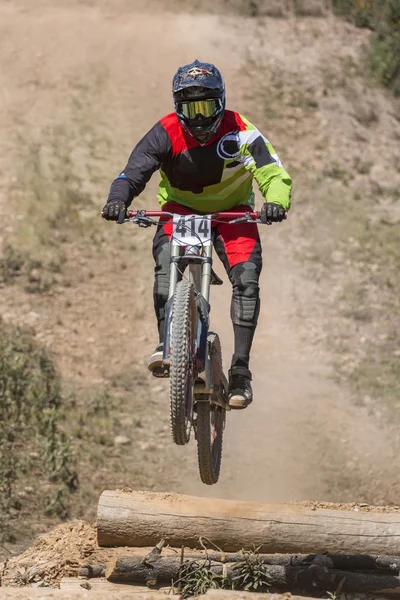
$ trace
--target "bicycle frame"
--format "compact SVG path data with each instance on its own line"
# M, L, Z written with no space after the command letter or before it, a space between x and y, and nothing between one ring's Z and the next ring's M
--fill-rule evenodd
M218 385L214 382L221 382L225 387L227 383L226 378L221 368L217 373L213 373L213 369L217 368L208 358L209 310L210 286L212 282L213 244L186 246L183 252L184 245L175 244L171 239L170 254L170 278L168 300L165 307L165 325L163 363L167 368L170 364L172 309L175 289L186 268L189 272L189 280L194 284L198 311L193 317L197 322L197 349L195 369L197 375L204 373L194 386L194 394L197 401L211 401L226 408L226 403L218 392ZM222 212L211 215L211 220L225 219L228 223L251 222L259 222L259 212ZM144 211L130 211L128 217L143 227L156 222L151 219L157 217L174 216L173 214L161 211L150 212Z

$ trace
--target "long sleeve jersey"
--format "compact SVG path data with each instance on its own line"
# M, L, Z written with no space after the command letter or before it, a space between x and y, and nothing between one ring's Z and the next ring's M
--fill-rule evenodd
M125 169L112 183L108 200L123 200L127 206L143 191L152 174L159 168L161 177L158 193L158 199L161 207L169 201L173 201L190 208L195 212L204 213L226 210L244 204L254 207L253 178L257 183L260 191L266 201L282 205L287 211L290 207L292 181L271 144L246 118L236 112L226 110L221 124L216 134L206 145L200 145L187 134L175 113L171 113L160 120L141 140L132 151Z

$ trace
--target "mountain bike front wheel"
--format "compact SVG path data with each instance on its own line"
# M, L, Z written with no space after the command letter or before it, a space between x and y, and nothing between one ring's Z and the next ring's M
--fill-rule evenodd
M219 478L222 456L223 434L225 426L226 410L220 406L209 401L200 401L196 403L197 416L196 425L196 431L198 455L198 461L200 476L203 483L210 485L216 484ZM211 361L218 361L222 365L221 347L218 335L210 332L208 338L209 357ZM214 382L219 385L219 381Z
M193 409L193 398L194 368L196 351L197 331L197 324L198 320L194 286L191 282L184 279L177 284L173 300L171 330L170 400L171 426L173 441L180 446L189 442L192 423Z

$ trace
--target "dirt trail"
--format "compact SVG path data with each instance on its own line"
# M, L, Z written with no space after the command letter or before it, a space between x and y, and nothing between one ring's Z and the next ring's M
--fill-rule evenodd
M314 500L375 502L380 503L387 501L392 483L396 477L396 456L388 441L387 435L364 410L353 405L348 391L333 382L329 358L320 346L314 344L306 325L298 314L299 290L304 284L301 272L287 256L284 240L277 226L273 232L272 228L262 231L266 264L262 279L262 306L260 322L253 349L251 366L254 376L255 403L244 412L228 414L221 482L211 489L205 488L198 480L195 473L182 484L181 490L201 495L263 501ZM214 315L214 323L227 347L232 336L230 325L225 318L220 320ZM214 302L218 307L229 303L229 286L225 287L223 299ZM308 286L308 307L313 306L313 285ZM230 355L225 351L225 363ZM284 226L291 227L290 220ZM394 494L390 501L395 502Z
M394 452L387 438L364 409L353 406L348 391L332 382L331 358L315 337L323 338L324 321L311 318L319 300L316 286L306 278L295 258L296 208L287 224L263 230L265 264L262 279L262 311L252 356L255 398L253 405L242 413L228 415L221 482L211 489L199 483L194 444L182 449L167 443L162 451L173 466L169 484L163 480L163 488L187 493L266 501L314 500L345 501L390 502L394 473ZM170 80L176 66L197 58L214 61L226 75L229 106L251 117L254 104L245 70L251 47L263 27L251 20L161 13L134 13L126 3L119 3L119 14L107 2L96 7L76 4L56 7L42 1L43 13L23 3L7 4L0 8L5 32L3 43L10 54L19 53L19 70L14 69L11 59L3 65L7 96L13 98L12 112L26 107L25 118L43 125L69 111L63 102L68 93L68 76L89 77L92 68L102 72L106 93L91 96L91 108L102 114L99 132L114 135L105 176L103 172L95 194L107 193L108 182L123 165L134 141L171 107ZM33 311L41 316L31 318L58 356L63 373L98 384L111 356L115 370L121 361L138 360L152 350L155 332L151 294L152 267L149 232L137 232L137 250L128 250L129 237L120 235L125 248L114 251L104 245L88 266L96 275L86 279L84 265L72 287L55 296L42 299L4 288L0 311L10 319L29 319ZM275 58L283 68L298 56L300 39L286 20L265 21L270 48L278 48ZM230 290L224 273L225 286L212 295L212 320L221 335L227 364L232 334L228 313ZM140 318L140 333L130 338L125 325L110 332L110 322L96 318L108 312L110 305L115 314ZM139 202L139 206L155 206L156 175ZM313 19L309 40L316 39L314 53L319 56L323 47L324 22L319 37L314 34L320 23ZM122 250L127 257L128 269L123 273L117 268ZM167 417L166 384L158 399ZM20 40L36 48L36 56L27 55ZM3 164L3 184L8 183L8 164ZM10 103L3 102L2 115L10 114ZM28 73L37 69L35 82L29 84ZM32 93L35 88L34 103L25 105ZM271 139L280 151L280 139ZM280 152L289 171L291 166ZM343 36L350 35L343 25ZM3 210L6 196L2 194Z

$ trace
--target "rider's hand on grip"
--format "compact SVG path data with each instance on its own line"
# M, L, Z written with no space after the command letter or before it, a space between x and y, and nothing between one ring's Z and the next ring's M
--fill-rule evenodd
M280 222L286 218L286 212L284 208L280 205L276 203L267 202L263 204L260 215L261 221L264 224L270 224L273 222Z
M103 209L102 214L103 218L107 220L117 221L120 224L124 222L126 216L126 212L127 212L125 203L121 200L114 200L116 201L111 201L106 204Z

